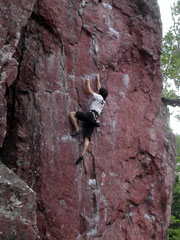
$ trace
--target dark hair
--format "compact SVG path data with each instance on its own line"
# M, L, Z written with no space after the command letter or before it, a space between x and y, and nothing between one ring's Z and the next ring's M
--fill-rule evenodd
M102 87L101 89L100 87L99 94L103 97L104 101L108 95L108 90Z

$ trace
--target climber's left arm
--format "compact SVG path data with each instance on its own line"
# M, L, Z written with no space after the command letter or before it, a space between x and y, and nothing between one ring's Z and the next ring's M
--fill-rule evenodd
M87 91L90 95L94 95L94 93L91 88L90 84L90 80L88 79L86 79L87 89Z
M98 93L101 87L100 78L99 74L98 73L96 76L97 85Z

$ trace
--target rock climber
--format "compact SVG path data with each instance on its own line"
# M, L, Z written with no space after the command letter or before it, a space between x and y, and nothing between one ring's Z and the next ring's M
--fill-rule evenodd
M98 120L97 120L101 113L103 109L105 102L106 99L108 95L108 90L105 88L101 87L99 74L96 75L97 87L98 93L95 93L91 88L89 79L86 79L87 89L88 94L92 95L93 97L89 110L85 112L78 111L76 112L70 112L70 118L73 125L75 129L75 132L70 136L75 137L80 136L80 132L77 120L83 121L84 123L83 133L84 143L82 153L78 159L76 160L75 164L79 164L84 158L85 154L87 151L89 144L91 140L91 136L95 127L99 127Z

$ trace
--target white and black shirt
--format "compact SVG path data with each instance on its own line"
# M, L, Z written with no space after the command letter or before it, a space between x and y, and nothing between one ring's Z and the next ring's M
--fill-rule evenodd
M95 110L100 116L100 114L103 109L105 102L103 98L100 94L94 93L93 96L93 100L90 106L90 110L92 111Z

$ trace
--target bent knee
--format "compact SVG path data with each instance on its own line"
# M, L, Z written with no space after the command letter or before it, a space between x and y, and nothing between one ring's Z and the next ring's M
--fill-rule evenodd
M69 116L71 117L75 117L76 112L70 112Z
M89 144L90 140L90 137L85 137L85 139L84 139L86 144Z

